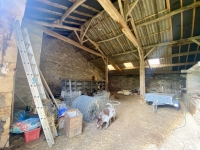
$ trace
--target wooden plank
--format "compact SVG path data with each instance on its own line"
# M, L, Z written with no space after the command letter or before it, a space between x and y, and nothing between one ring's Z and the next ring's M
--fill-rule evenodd
M85 4L81 4L81 6L92 11L99 13L100 11L90 6Z
M75 2L63 15L60 20L60 23L62 23L73 11L83 3L87 0L78 0L76 1Z
M80 28L77 28L63 25L59 24L51 23L36 21L31 21L33 22L43 26L57 28L65 29L70 30L76 31L80 31Z
M74 32L79 42L81 43L81 40L77 32L74 30Z
M62 16L63 14L62 13L53 11L46 9L33 6L27 6L27 8L31 8L39 11L44 12L58 16ZM72 18L71 19L80 21L85 22L88 20L80 18L73 16L69 15L68 18Z
M153 48L149 50L149 52L144 56L144 60L153 50L157 47L153 47Z
M81 37L81 41L83 41L83 39L87 32L91 24L93 19L91 19L88 24L86 28Z
M140 99L144 100L145 96L145 66L144 59L141 59L140 62Z
M129 9L126 15L127 18L128 16L134 8L138 2L140 0L137 0L135 1L129 5Z
M158 47L171 45L181 43L181 45L190 44L188 43L193 43L192 39L200 39L200 36L194 36L196 37L192 37L180 40L173 41L160 43L159 44L155 44L142 47L144 48L142 49L149 49L154 47ZM135 49L133 50L124 52L111 55L113 56L111 57L119 56L127 54L134 52L137 52L137 49ZM91 61L95 61L100 59L102 58L98 58L94 60L89 60ZM182 52L181 54L183 54Z
M168 19L169 23L170 33L170 41L174 40L173 39L172 28L172 21L170 16ZM170 13L171 9L170 4L170 0L166 0L166 2L168 13Z
M131 31L122 17L117 10L109 0L97 0L108 14L109 14L114 21L117 22L120 27L122 31L133 44L138 50L139 53L143 53L143 51L141 51L141 49L140 45L139 45L137 40L134 35L133 35Z
M103 51L100 49L99 44L92 40L86 35L86 36L91 43L97 48L95 49L98 49L102 55L105 55ZM111 58L107 57L109 62L110 62L115 69L120 73L123 74L122 71L119 67L119 66L115 64ZM102 59L104 60L103 56Z
M68 10L69 8L65 6L52 2L48 0L35 0L38 1L47 5L51 6L65 10ZM75 10L72 12L80 15L90 17L94 17L92 15L85 13Z
M122 4L122 1L120 0L118 0L118 3L120 11L121 16L124 17L124 12Z
M116 36L105 40L98 41L97 43L101 43L109 41L115 39L124 35L124 33L121 34Z
M94 51L93 50L86 47L66 37L59 34L48 29L44 27L29 20L25 19L23 20L26 21L33 24L33 25L37 26L43 30L43 32L49 35L59 39L70 44L79 48L85 51L90 53L101 57L104 56L102 57L107 58L107 56L101 54Z
M104 60L106 61L105 66L105 90L108 91L108 59Z
M192 39L193 42L200 46L200 42L195 39Z
M194 8L200 6L200 1L193 3L189 5L185 6L181 8L171 12L163 16L156 19L145 22L140 24L136 25L136 27L139 27L150 24L160 21L164 19L166 19L172 16L187 10L193 9Z

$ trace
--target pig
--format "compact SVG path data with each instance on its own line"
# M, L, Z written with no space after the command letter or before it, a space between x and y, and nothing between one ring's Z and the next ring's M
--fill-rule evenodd
M106 123L106 124L105 128L106 130L111 122L112 117L113 118L115 122L116 116L116 112L113 106L111 105L113 104L107 103L106 106L110 106L109 107L105 109L100 113L98 118L96 122L97 128L101 127L99 128L102 129L102 126L105 121Z

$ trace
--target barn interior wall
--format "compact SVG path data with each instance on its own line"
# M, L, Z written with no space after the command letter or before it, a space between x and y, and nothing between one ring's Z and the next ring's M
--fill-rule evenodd
M14 0L12 1L1 1L0 4L0 84L1 82L0 91L0 149L4 149L4 147L8 147L9 145L9 139L10 123L12 120L12 113L13 99L14 83L16 66L18 49L12 27L14 21L17 20L21 21L22 18L24 14L24 12L26 0L20 0L22 1Z
M104 80L104 72L101 71L96 67L92 64L87 61L80 53L76 52L77 49L71 45L58 39L47 36L43 38L43 43L41 56L41 60L40 67L43 74L45 78L53 93L56 94L60 92L61 90L61 83L63 79L67 79L66 80L70 79L74 81L75 80L80 80L91 81L95 76L95 80L100 81Z
M194 71L192 71L192 73L187 74L186 84L187 92L186 105L188 105L188 108L190 112L200 127L200 96L199 98L200 90L200 72ZM188 104L187 102L188 100Z
M166 75L156 75L153 77L148 76L144 77L147 79L145 80L146 86L146 92L162 92L166 93L175 94L178 96L180 96L180 86L185 87L185 78L183 78L178 74L168 74ZM122 76L109 76L109 90L113 91L124 90L139 90L139 76L132 76L128 77Z

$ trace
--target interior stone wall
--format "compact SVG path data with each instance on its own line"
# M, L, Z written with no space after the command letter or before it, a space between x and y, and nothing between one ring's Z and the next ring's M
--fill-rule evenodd
M185 87L185 78L183 78L179 75L181 74L169 74L165 75L155 75L154 77L146 76L145 79L146 88L146 92L160 92L172 94L177 94L175 95L180 96L180 90L181 86L184 87ZM140 85L139 80L139 76L127 76L129 77L121 76L109 76L109 90L113 91L124 90L139 90Z
M76 52L77 49L73 46L67 43L55 38L51 37L44 37L43 40L41 58L40 67L43 74L47 82L51 89L54 94L60 92L61 90L61 82L63 79L80 80L84 80L91 81L94 76L97 81L101 81L104 80L104 73L92 64L87 61L80 53Z

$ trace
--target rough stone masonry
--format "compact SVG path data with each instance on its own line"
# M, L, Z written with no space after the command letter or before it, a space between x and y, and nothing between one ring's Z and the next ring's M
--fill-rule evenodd
M91 81L93 76L95 76L96 80L104 80L104 73L92 64L87 61L80 53L74 52L77 50L73 46L69 44L58 39L53 38L49 37L45 37L44 39L43 37L43 44L41 54L41 58L40 67L42 72L50 87L53 92L53 93L57 92L61 90L61 83L62 79L81 80L89 80Z

